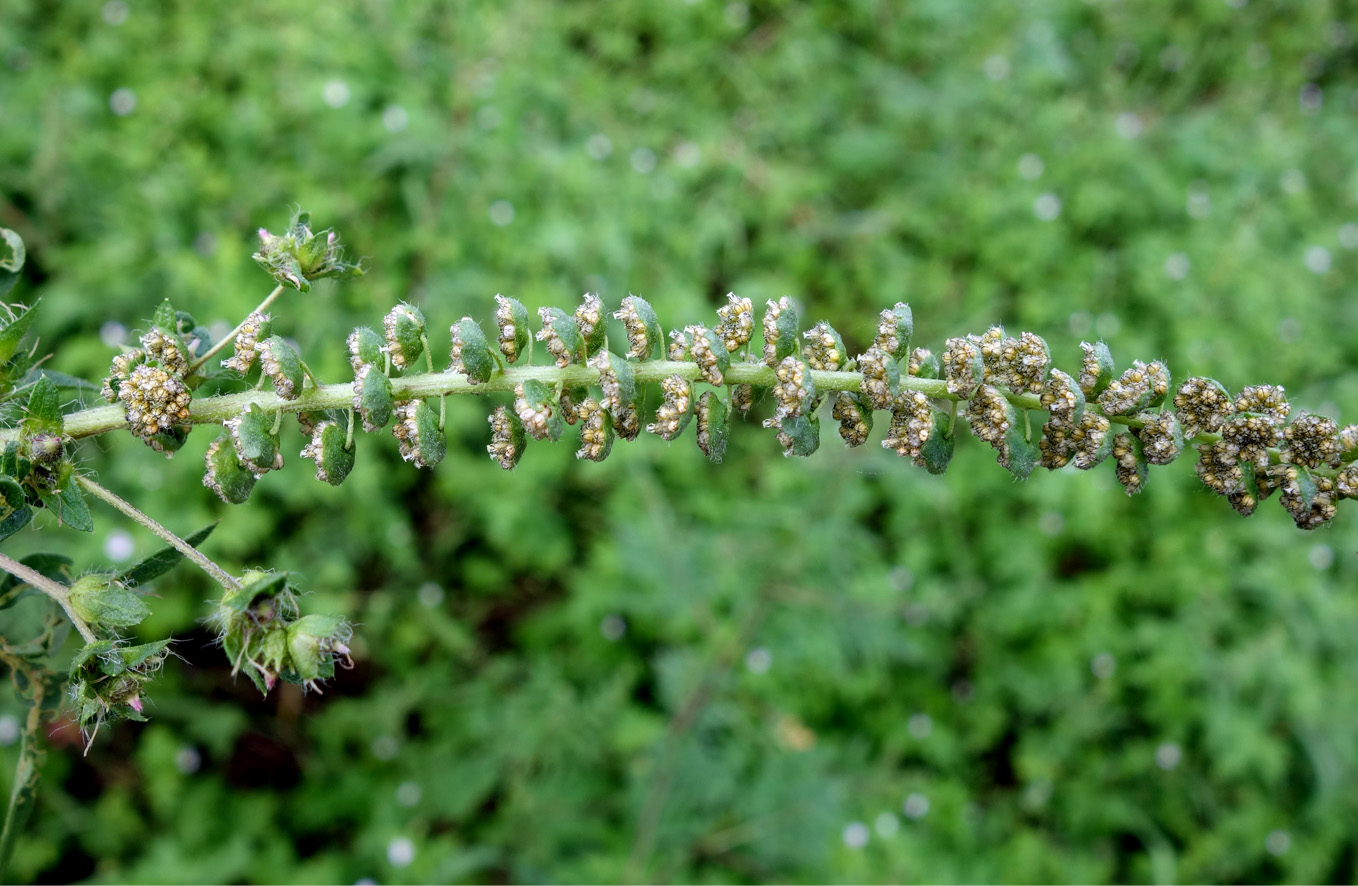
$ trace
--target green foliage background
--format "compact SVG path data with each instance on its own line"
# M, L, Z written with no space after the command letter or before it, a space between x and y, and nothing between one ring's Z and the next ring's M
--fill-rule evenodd
M358 622L358 666L316 697L283 689L264 699L230 674L202 624L210 584L184 567L161 586L143 637L180 637L143 726L117 725L82 758L71 726L55 731L39 807L14 860L19 879L158 882L471 881L1352 881L1358 874L1357 518L1342 507L1336 529L1304 535L1271 500L1247 522L1200 488L1189 459L1153 473L1145 493L1127 500L1110 471L1042 473L1016 486L983 444L964 440L946 477L930 477L875 445L844 452L828 424L815 458L784 461L769 431L737 427L725 465L708 466L690 440L620 444L604 465L576 463L571 445L535 446L509 475L486 459L488 402L452 401L449 459L431 473L406 468L387 435L363 440L355 474L338 490L314 482L298 457L232 510L199 485L206 428L171 462L120 436L82 445L100 479L183 533L222 517L207 551L232 567L267 565L302 572L315 611L341 610ZM233 324L271 287L249 259L257 226L280 228L297 202L367 259L367 278L288 297L275 321L323 378L345 378L344 334L404 297L422 306L437 334L466 313L488 322L495 292L569 308L584 290L647 296L668 326L712 321L728 290L762 301L792 294L808 320L830 319L857 353L882 307L907 299L925 344L998 323L1043 334L1068 369L1083 338L1105 337L1119 363L1164 358L1175 375L1286 385L1295 407L1358 418L1357 253L1358 67L1352 2L690 2L130 3L6 1L0 33L0 222L25 236L32 264L15 297L45 299L38 327L59 371L101 377L121 324L134 329L164 296L208 322ZM94 539L29 529L9 542L12 553L56 545L95 566L120 519L106 513ZM134 531L137 556L159 545Z

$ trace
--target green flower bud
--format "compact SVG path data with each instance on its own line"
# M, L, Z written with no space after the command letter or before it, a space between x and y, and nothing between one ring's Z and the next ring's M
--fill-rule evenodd
M384 427L390 422L395 403L392 386L388 377L375 364L362 364L353 386L354 390L353 407L360 417L364 432L374 432Z
M138 624L150 614L150 610L141 597L111 575L90 574L77 579L68 590L69 603L77 615L88 624L97 628L109 628L128 627Z
M663 340L661 328L655 311L645 299L632 294L623 300L619 311L615 312L614 317L622 321L629 345L628 358L635 360L649 360L655 349Z
M913 332L913 316L909 304L897 303L894 307L881 312L877 335L872 345L897 362L909 352L911 339Z
M276 236L263 228L259 228L260 249L251 257L277 281L303 291L309 290L313 281L325 278L344 278L362 276L363 270L359 264L345 262L338 235L331 229L313 233L309 226L309 214L300 211L293 216L286 233Z
M424 346L425 318L418 308L403 302L393 308L384 319L384 327L387 352L390 356L392 365L401 370L410 369L423 352Z
M364 365L381 367L386 364L383 355L384 339L369 327L356 327L346 340L350 363L356 378Z
M336 616L312 614L302 617L287 627L286 635L288 670L283 673L284 678L319 692L318 680L332 678L336 662L347 668L354 666L347 644L352 635L352 627L343 619Z
M1079 385L1086 398L1096 398L1112 381L1113 363L1111 353L1105 343L1101 341L1096 343L1081 342L1081 347L1084 354L1081 370L1078 380Z
M303 387L304 372L298 353L281 337L276 335L256 344L256 350L260 353L262 373L272 381L275 392L284 400L298 399Z
M205 456L206 468L202 484L211 489L226 503L239 504L247 500L257 481L257 477L239 458L235 447L228 435L224 434L209 445Z
M314 461L316 465L316 479L334 486L340 485L352 470L355 462L355 454L352 448L346 448L347 434L345 428L335 421L323 421L315 426L311 440L301 451L301 457Z
M495 368L495 364L489 344L476 322L469 317L464 317L461 321L450 328L451 344L450 358L451 362L450 371L465 374L470 384L482 383L489 380Z
M242 463L258 478L270 470L282 469L284 461L280 448L279 434L273 430L276 416L266 412L257 404L251 403L240 415L222 422L230 433L236 453Z
M271 315L255 312L250 314L242 324L234 342L233 356L221 362L222 366L246 374L254 364L259 352L255 349L258 343L269 339L272 334Z
M446 453L446 439L443 430L440 426L438 413L432 410L425 399L416 398L397 405L394 411L396 421L393 427L393 433L397 440L402 458L420 468L430 468L442 461Z
M505 470L512 470L521 458L526 444L524 425L515 413L501 405L496 408L488 420L492 430L492 441L487 447L488 454Z
M529 317L525 306L517 300L497 294L495 298L497 306L495 315L499 348L508 363L514 364L530 345L529 331Z

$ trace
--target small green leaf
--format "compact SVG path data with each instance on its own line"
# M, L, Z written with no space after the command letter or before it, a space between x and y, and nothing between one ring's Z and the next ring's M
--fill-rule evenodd
M656 313L652 306L641 296L629 295L632 304L645 329L647 341L651 348L650 352L642 355L638 359L642 361L649 360L654 353L655 348L663 346L664 340L664 335Z
M636 393L635 374L630 362L623 357L610 352L608 355L611 369L617 378L619 386L619 396L624 406L633 405L636 401Z
M169 299L165 299L156 310L151 320L150 326L154 327L158 327L168 333L176 329L176 313Z
M279 434L274 432L275 416L266 412L257 404L251 403L234 421L232 435L238 457L249 467L260 473L281 467Z
M18 441L9 441L0 455L0 474L7 475L19 481L26 479L31 469L31 460L22 454L22 447Z
M59 390L55 384L42 377L31 386L26 413L22 426L25 435L50 434L58 435L62 433L63 421L60 409L60 397Z
M1013 405L1009 403L1008 414L1009 428L1004 438L1007 450L1007 457L1001 457L1000 462L1016 479L1026 479L1040 461L1040 451L1037 445L1029 442L1025 434L1025 419Z
M431 407L427 399L421 399L415 415L417 443L422 466L432 468L444 459L446 453L446 436L439 424L439 413Z
M948 412L937 408L932 408L932 432L921 447L920 456L923 465L930 474L939 475L945 473L954 452L955 441L952 432L952 418Z
M566 353L574 360L580 358L583 352L584 343L574 318L559 308L548 307L540 310L540 314L544 327L549 327L554 332L565 348Z
M729 438L730 420L730 411L726 402L714 391L708 390L703 393L699 400L697 408L698 422L697 443L709 460L717 465L722 462Z
M71 585L68 593L70 606L86 623L111 628L134 626L144 620L150 613L150 608L135 592L109 575L89 574L78 579Z
M319 451L317 455L318 473L323 473L326 482L334 486L340 485L353 469L355 462L355 454L352 448L346 449L347 434L344 426L337 423L327 423L320 431Z
M274 335L265 340L265 345L262 354L266 359L261 361L262 370L268 375L277 394L282 398L288 400L296 399L302 393L304 373L301 360L295 349L280 336ZM272 358L271 362L266 358Z
M781 423L781 430L790 439L790 444L786 450L784 455L810 456L818 449L820 440L819 431L819 419L815 414L784 418Z
M530 347L529 316L526 307L516 299L497 294L497 323L500 322L499 311L507 309L510 323L502 325L512 325L512 340L500 341L500 351L509 363L513 364L525 355Z
M25 335L33 322L40 301L28 307L8 321L0 330L0 363L9 361L17 351Z
M101 387L98 383L52 370L39 368L31 370L19 381L17 390L22 390L29 387L41 379L45 379L59 388L72 388L84 391L97 392Z
M0 476L0 540L6 538L25 526L32 518L32 509L27 502L22 488L16 480L9 476Z
M175 566L184 558L184 554L175 548L167 546L124 571L117 576L117 580L130 586L142 585L166 573ZM212 533L218 524L214 522L183 539L191 546L196 547Z
M77 483L72 480L67 482L65 486L55 498L57 506L56 513L61 523L79 531L91 532L93 528L92 516Z
M69 670L69 677L73 682L83 679L82 673L86 666L99 661L103 657L108 655L115 647L112 640L97 640L88 643L73 656Z
M403 302L392 309L386 317L387 342L393 363L397 368L408 371L414 368L424 349L423 337L426 324L424 316L420 310L414 306Z

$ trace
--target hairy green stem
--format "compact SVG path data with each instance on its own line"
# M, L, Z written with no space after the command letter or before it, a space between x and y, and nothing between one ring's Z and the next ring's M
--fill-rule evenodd
M240 588L240 582L203 554L167 528L108 489L83 475L73 474L75 481L86 491L120 511L165 541L202 569L227 590L234 590Z
M0 552L0 568L41 591L58 603L77 630L87 642L94 642L97 638L92 629L71 607L68 588Z
M229 334L215 344L203 355L191 363L188 371L188 375L202 367L212 358L233 343L249 318L248 314ZM268 309L284 291L285 287L280 283L251 313L259 313Z

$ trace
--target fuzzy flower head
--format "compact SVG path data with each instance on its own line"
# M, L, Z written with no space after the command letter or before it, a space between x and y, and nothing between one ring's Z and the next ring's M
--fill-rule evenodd
M291 220L288 229L282 234L276 235L263 228L259 228L260 248L253 256L254 260L279 283L304 291L308 291L315 280L326 278L340 279L361 276L363 271L359 263L345 262L338 235L332 229L316 232L311 231L309 214L298 211Z
M754 325L752 301L748 298L738 297L733 292L727 294L728 304L718 309L720 323L716 331L722 339L728 353L733 353L748 344L752 337Z

